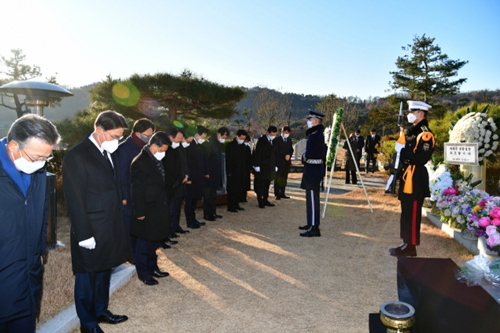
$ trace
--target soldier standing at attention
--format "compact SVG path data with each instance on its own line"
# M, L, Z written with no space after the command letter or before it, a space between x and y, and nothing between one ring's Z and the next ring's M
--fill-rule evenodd
M401 175L399 193L398 198L401 203L400 236L404 242L398 247L389 249L391 256L417 256L416 247L420 242L421 210L424 198L430 197L429 182L429 177L425 164L429 161L434 150L435 142L434 136L428 127L427 113L431 106L423 102L415 101L408 101L409 108L407 117L412 126L406 131L406 144L396 144L396 150L400 153Z
M302 157L302 163L304 164L303 175L301 184L301 188L306 190L307 224L298 228L306 231L300 234L300 236L307 237L317 237L321 236L319 228L320 220L320 204L319 200L320 184L325 174L325 167L324 162L326 150L324 135L324 126L322 122L324 115L318 111L310 110L307 119L308 130L306 132L307 140L306 149Z

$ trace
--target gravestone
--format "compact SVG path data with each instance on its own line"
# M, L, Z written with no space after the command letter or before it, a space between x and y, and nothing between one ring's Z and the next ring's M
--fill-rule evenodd
M301 158L306 148L306 147L307 140L305 139L302 140L301 140L294 145L294 153L292 159L298 161L296 160L301 160Z

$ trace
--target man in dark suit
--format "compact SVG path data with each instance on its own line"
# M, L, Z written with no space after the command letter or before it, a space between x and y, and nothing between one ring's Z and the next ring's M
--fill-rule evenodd
M365 143L364 138L361 134L360 128L355 132L354 149L355 147L354 152L356 155L356 162L358 166L358 169L360 166L360 162L362 155L363 150Z
M275 172L277 171L276 156L276 148L272 141L276 138L277 130L276 126L269 126L267 133L261 136L258 140L253 154L254 182L254 189L257 196L259 208L264 208L267 206L272 207L276 205L268 201L270 183L275 177Z
M197 202L203 198L204 184L204 175L206 174L203 154L202 145L206 138L208 130L202 126L197 126L195 135L193 136L189 134L189 128L186 132L186 141L190 144L185 148L186 160L190 184L185 183L185 199L184 210L188 228L192 228L195 229L206 224L203 222L196 220L196 208Z
M227 211L235 213L241 210L245 209L238 204L246 191L246 180L248 171L247 167L248 163L247 147L244 143L248 135L245 130L238 130L234 139L226 145L226 150L225 154L226 160L227 194L228 202Z
M306 132L307 140L306 149L301 159L304 166L303 175L301 183L301 188L306 190L307 224L298 228L306 231L299 234L303 237L317 237L321 236L319 228L320 222L320 184L325 174L325 167L324 162L326 155L326 149L324 137L324 126L322 122L324 116L320 111L310 110L307 118L308 128Z
M365 151L367 155L366 164L366 168L365 172L368 173L370 164L371 164L371 171L373 174L376 169L377 171L377 160L378 148L380 147L380 143L381 137L376 133L376 129L372 129L370 134L371 135L366 138L365 143Z
M128 229L130 232L130 228L132 213L132 187L130 173L130 166L133 159L140 153L142 148L146 145L153 134L155 130L155 126L149 119L141 118L134 123L130 136L121 143L118 148L116 153L119 163L120 177L122 188L122 197L125 216L125 221ZM132 252L134 252L135 244L135 237L131 237Z
M210 221L215 221L216 218L222 218L222 216L216 213L216 208L217 190L222 189L223 187L223 164L222 145L229 135L229 130L225 127L221 127L209 140L204 146L205 159L207 174L205 175L203 203L204 219Z
M172 143L165 157L162 161L166 174L166 189L169 200L171 229L170 238L175 238L177 232L184 234L190 232L180 227L180 216L182 204L184 197L184 184L188 182L188 178L185 154L183 149L181 146L184 136L182 131L178 127L174 127L169 131L168 135Z
M134 257L138 277L145 285L155 285L159 283L154 277L161 278L169 275L169 273L161 271L157 264L156 250L164 239L168 236L170 231L168 198L165 189L165 170L161 161L165 157L165 153L172 142L165 132L156 132L151 138L148 143L133 161L131 167L131 174L134 217L131 224L131 234L137 238Z
M94 122L94 132L66 153L63 162L63 186L68 212L71 222L71 241L72 265L75 276L75 301L76 311L81 323L81 332L102 332L97 323L118 324L128 319L128 316L114 315L108 310L110 278L112 269L127 261L132 261L132 256L128 233L124 218L118 160L112 154L118 147L118 143L128 125L124 117L115 111L102 111Z
M291 163L291 158L293 154L294 149L293 148L292 141L289 137L291 132L290 126L284 126L281 132L281 136L277 137L272 143L275 144L277 152L277 164L278 170L274 182L274 190L275 196L277 200L291 198L285 195L285 190L287 183L287 179Z

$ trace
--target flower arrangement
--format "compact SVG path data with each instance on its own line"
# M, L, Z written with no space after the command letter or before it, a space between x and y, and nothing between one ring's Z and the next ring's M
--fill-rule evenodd
M500 197L492 196L486 196L477 203L469 217L468 228L475 231L477 237L486 236L487 240L487 245L495 251L500 251Z
M426 166L428 170L429 178L429 185L431 194L430 201L436 201L442 194L444 190L450 188L453 184L453 180L451 174L447 169L445 164L440 164L434 171L431 163L427 163Z
M499 142L499 135L495 133L498 129L493 118L487 116L488 105L480 112L470 112L470 109L467 109L467 114L460 119L450 130L450 137L448 141L458 143L478 143L478 158L480 165L484 165L484 159L486 158L494 161L495 158L493 154L498 148Z
M327 167L331 168L333 163L335 159L336 152L337 150L338 138L340 131L340 126L342 121L343 109L344 108L338 108L335 112L333 121L332 126L332 131L330 134L330 143L328 147L328 150L326 163Z

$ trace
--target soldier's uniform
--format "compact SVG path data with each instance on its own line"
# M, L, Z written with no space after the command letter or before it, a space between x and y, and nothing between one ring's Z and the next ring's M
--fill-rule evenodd
M406 142L404 147L400 153L400 158L401 168L399 173L400 179L400 185L398 197L401 203L400 231L400 235L404 243L399 247L390 249L390 253L395 256L402 255L416 256L416 251L415 246L420 244L421 211L424 199L430 196L429 183L429 176L425 165L431 158L435 145L435 140L433 135L428 126L428 120L425 118L409 128L406 134ZM409 112L414 111L423 111L427 112L431 106L423 102L408 101L409 107Z
M320 236L319 232L320 216L320 203L319 199L320 189L320 184L325 174L325 166L324 161L326 153L326 149L324 137L324 126L322 123L310 128L306 132L307 138L306 149L302 157L302 163L304 164L303 175L301 183L301 188L306 190L307 220L307 225L299 228L308 231L301 234L301 236L309 237L314 236ZM323 119L324 115L317 111L310 111L307 119L314 118Z

